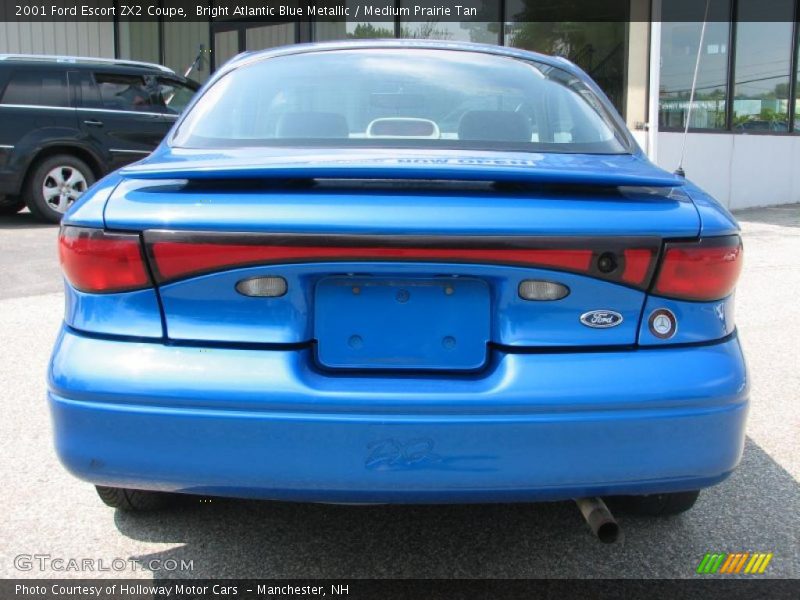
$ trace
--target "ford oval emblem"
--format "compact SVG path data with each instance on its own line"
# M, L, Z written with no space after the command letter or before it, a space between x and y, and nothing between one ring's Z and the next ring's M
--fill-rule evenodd
M623 322L623 318L621 314L617 312L609 310L592 310L581 315L580 320L585 326L593 328L609 328L617 326Z

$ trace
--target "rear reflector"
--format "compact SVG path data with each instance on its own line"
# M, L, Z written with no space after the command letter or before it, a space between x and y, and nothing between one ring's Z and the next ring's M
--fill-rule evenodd
M59 255L63 272L70 284L80 291L94 293L106 293L126 291L149 287L151 282L142 252L139 236L135 234L112 233L97 229L66 226L61 229L59 237Z
M685 300L704 301L712 301L721 299L731 294L734 289L742 267L742 245L739 235L716 238L707 238L699 242L687 243L667 243L653 292L657 295Z

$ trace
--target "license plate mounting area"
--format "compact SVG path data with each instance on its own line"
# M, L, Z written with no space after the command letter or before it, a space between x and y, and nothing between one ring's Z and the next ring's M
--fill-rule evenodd
M487 282L478 279L442 277L430 278L392 278L331 276L317 282L315 293L314 324L317 360L323 367L349 369L461 370L477 370L485 364L490 333L490 291Z

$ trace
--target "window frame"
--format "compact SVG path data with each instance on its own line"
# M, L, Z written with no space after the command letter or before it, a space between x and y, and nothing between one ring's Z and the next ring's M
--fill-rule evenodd
M696 128L690 127L687 132L712 135L727 134L739 135L772 136L786 137L800 135L800 128L796 122L798 115L797 98L798 90L798 52L800 48L800 0L795 0L792 24L792 43L790 47L788 109L787 113L788 131L738 131L733 127L735 94L736 50L739 19L738 0L728 0L730 8L730 21L728 25L728 46L729 50L726 74L727 92L725 102L725 122L724 127L717 129ZM658 127L659 132L683 133L686 128L666 127ZM657 122L661 111L661 98L659 98ZM660 57L661 48L657 49Z

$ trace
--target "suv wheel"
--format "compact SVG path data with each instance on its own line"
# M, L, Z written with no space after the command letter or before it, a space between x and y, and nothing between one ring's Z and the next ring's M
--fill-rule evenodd
M100 486L95 486L97 492L101 499L107 506L125 511L138 512L153 511L167 506L172 498L171 494L163 492L159 492Z
M14 215L25 207L25 202L17 196L0 196L0 216L5 215Z
M94 175L86 163L72 155L54 155L36 164L29 178L25 196L28 207L37 218L57 224L67 210L95 181Z
M667 516L680 514L692 508L698 498L700 491L688 491L684 492L654 494L650 495L618 497L612 500L612 505L618 506L621 511L636 515L647 516Z

